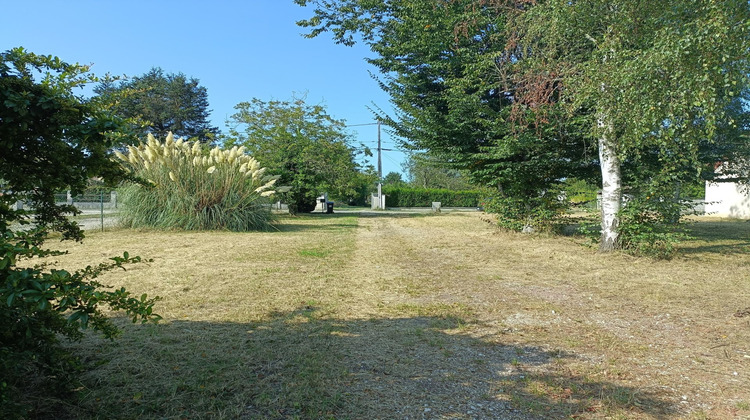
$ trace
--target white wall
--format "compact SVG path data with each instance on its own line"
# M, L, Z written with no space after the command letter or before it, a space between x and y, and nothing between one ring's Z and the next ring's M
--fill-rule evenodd
M744 190L736 183L712 183L706 182L706 214L735 218L750 219L750 194Z

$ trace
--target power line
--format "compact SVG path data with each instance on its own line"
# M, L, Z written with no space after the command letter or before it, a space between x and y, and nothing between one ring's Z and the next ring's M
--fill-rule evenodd
M352 127L365 126L369 126L378 125L378 123L366 123L364 124L355 124L345 125L345 127Z
M363 143L377 143L377 140L361 140L358 142ZM396 145L399 143L395 141L383 141L380 143L385 144L389 144Z
M398 162L394 160L394 159L387 155L385 155L386 158L390 160L394 163L398 165L401 165L401 162Z

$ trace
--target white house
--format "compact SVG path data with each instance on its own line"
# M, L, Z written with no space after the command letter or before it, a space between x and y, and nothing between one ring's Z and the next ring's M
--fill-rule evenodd
M705 209L707 214L733 218L750 219L750 189L747 187L734 182L718 182L716 183L706 182L705 198L706 204Z

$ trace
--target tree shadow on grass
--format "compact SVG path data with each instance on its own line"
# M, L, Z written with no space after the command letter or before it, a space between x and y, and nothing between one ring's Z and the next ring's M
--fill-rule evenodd
M310 213L303 215L303 217L318 218L354 217L371 218L413 218L431 216L436 214L429 211L391 211L387 210L383 211L375 210L370 211L351 211L335 212L331 214L323 213Z
M681 247L681 253L686 254L710 253L725 254L745 254L750 252L750 222L743 220L724 220L720 221L701 221L693 223L688 226L688 233L696 240Z
M558 367L576 355L502 343L495 338L476 338L464 333L466 322L458 316L444 315L348 320L327 318L324 311L306 305L294 311L275 314L266 321L245 323L174 321L157 325L135 326L123 322L124 336L112 342L90 337L72 347L96 367L84 375L85 389L79 392L80 403L73 415L78 418L236 418L248 419L387 418L470 418L477 419L518 418L560 418L593 411L629 416L638 413L660 418L675 417L668 402L658 395L590 377L579 377Z

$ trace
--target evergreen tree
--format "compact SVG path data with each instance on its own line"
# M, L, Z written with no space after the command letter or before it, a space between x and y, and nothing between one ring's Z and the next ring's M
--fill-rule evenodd
M198 79L188 77L181 73L175 74L165 74L161 68L153 68L145 74L126 81L116 82L103 82L94 91L111 102L113 111L119 116L140 121L142 126L140 136L144 139L149 132L158 138L165 138L171 131L175 136L199 140L205 143L213 142L219 132L218 128L211 126L209 120L210 114L207 89L199 85Z

